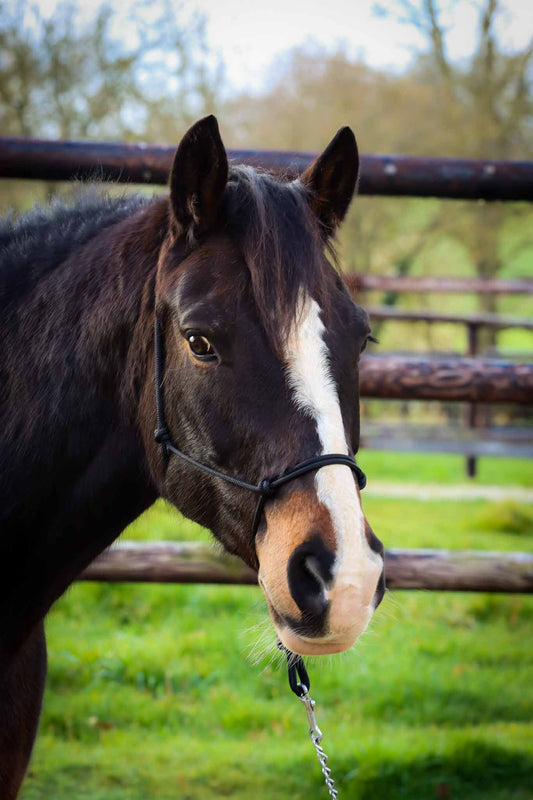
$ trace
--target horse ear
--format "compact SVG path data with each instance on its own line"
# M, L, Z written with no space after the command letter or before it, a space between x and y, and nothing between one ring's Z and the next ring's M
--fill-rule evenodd
M170 201L173 215L180 228L194 238L210 229L215 223L219 213L228 177L228 161L216 118L211 115L200 120L189 129L179 144L174 160L170 176Z
M301 182L309 189L311 207L320 221L327 236L332 235L342 221L347 211L356 187L359 173L359 158L356 140L352 130L348 127L342 127L323 152L300 177Z

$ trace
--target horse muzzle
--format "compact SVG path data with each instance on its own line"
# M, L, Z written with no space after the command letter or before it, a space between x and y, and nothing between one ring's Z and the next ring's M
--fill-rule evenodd
M352 647L366 628L383 595L383 558L380 552L372 550L365 535L367 523L365 519L359 529L341 541L336 531L328 509L306 492L293 492L286 499L268 505L265 510L266 530L256 541L259 564L259 583L265 595L270 614L279 639L286 648L301 655L318 655L342 652Z

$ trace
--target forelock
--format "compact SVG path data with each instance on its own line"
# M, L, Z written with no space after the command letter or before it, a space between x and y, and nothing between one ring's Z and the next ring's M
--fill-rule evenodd
M225 199L225 217L230 233L240 248L250 273L252 292L258 315L268 337L277 351L281 351L284 339L288 336L300 310L299 297L311 294L324 309L328 295L329 273L325 266L323 253L324 246L316 219L311 210L303 185L298 181L284 181L246 166L238 166L231 169Z

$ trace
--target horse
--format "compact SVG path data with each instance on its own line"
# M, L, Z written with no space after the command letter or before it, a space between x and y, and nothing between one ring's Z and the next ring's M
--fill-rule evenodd
M166 196L104 196L91 189L71 204L56 203L2 223L0 230L0 500L0 798L15 799L28 765L38 725L46 673L45 614L83 569L160 495L210 531L223 546L256 570L277 637L290 652L303 655L341 652L351 647L366 627L384 593L383 548L362 512L359 488L362 474L353 460L359 444L358 361L371 334L367 314L354 303L335 266L334 237L352 199L358 179L359 159L354 134L344 126L301 177L279 177L244 166L230 166L215 117L196 122L181 140L174 157Z

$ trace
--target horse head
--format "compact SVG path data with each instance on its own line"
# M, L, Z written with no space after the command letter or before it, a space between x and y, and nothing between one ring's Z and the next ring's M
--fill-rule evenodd
M359 446L358 361L370 334L367 314L352 300L335 267L332 240L345 215L357 183L359 163L355 138L350 128L342 128L319 158L296 180L281 180L248 167L230 167L214 116L194 124L180 143L172 166L166 230L159 257L156 287L156 314L164 334L164 414L173 441L187 456L224 474L251 483L278 476L305 460L331 452L353 457ZM363 514L355 472L344 464L328 464L285 482L264 504L253 539L250 532L257 498L238 485L198 470L173 454L166 460L153 444L151 462L163 495L189 517L209 528L224 547L258 570L258 576L278 637L287 648L299 654L335 653L350 648L366 627L384 592L383 549Z

